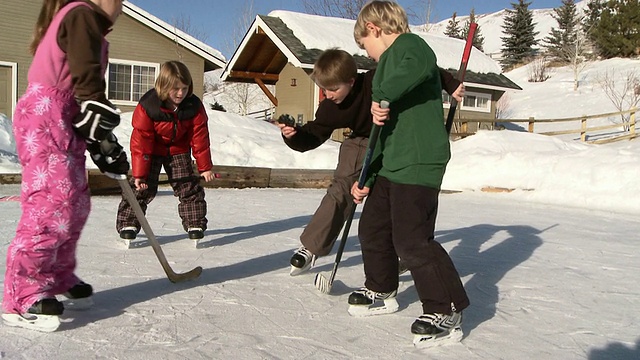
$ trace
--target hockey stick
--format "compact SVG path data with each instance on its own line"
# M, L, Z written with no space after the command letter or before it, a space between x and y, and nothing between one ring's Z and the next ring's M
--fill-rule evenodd
M329 294L331 290L337 271L346 243L357 205L355 202L351 204L350 212L345 224L339 247L336 254L336 257L332 271L328 279L321 273L317 274L314 280L314 284L318 290L325 294ZM363 164L358 180L358 188L363 189L365 182L367 173L372 159L372 155L379 136L381 126L374 125L371 131ZM381 107L385 109L389 107L389 103L384 100L380 102Z
M461 62L459 69L457 73L458 80L462 83L464 79L468 62L472 48L473 43L473 39L477 28L477 23L470 23L469 32L466 41ZM451 131L456 110L458 102L455 98L451 97L450 105L445 127L448 135Z
M199 266L185 273L176 273L170 266L163 251L154 234L145 216L127 179L126 175L105 174L108 176L117 180L122 190L124 196L134 211L135 215L146 235L157 257L169 280L174 283L195 279L202 273L202 267Z

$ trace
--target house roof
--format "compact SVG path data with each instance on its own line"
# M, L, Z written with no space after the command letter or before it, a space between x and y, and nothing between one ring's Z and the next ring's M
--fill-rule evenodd
M144 24L153 30L173 41L175 41L185 48L202 57L205 61L205 67L204 71L209 71L224 67L226 59L221 52L200 41L195 38L145 11L129 2L123 2L123 12L138 21Z
M321 16L278 10L266 15L258 15L228 63L221 76L222 80L238 82L254 82L256 78L268 84L275 84L281 71L288 61L297 67L311 71L318 56L327 48L337 47L352 53L361 71L367 70L375 67L375 62L366 56L366 52L358 47L353 39L354 20ZM487 86L496 89L522 89L501 73L500 66L491 58L474 48L467 67L465 82L470 82L479 87ZM426 40L437 55L439 65L446 69L457 69L464 47L464 41L443 36L414 31Z

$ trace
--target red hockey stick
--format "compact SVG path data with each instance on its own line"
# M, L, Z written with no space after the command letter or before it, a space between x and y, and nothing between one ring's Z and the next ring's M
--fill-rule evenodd
M458 80L462 83L464 81L467 65L470 55L473 43L473 39L477 28L477 23L471 23L469 28L469 32L467 37L465 46L460 66L457 75ZM448 114L446 124L446 132L450 134L455 114L458 102L455 98L452 97L451 100Z

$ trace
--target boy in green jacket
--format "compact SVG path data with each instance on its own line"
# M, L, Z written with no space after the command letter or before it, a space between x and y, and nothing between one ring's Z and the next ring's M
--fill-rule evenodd
M349 314L359 316L398 311L398 305L395 299L398 286L398 258L401 258L411 272L424 312L411 326L415 346L422 347L461 339L462 310L469 306L469 300L453 263L446 251L434 238L434 232L440 187L450 155L448 135L444 127L440 79L435 54L423 39L409 31L406 13L397 3L388 1L372 1L362 8L354 29L355 40L378 64L372 87L372 106L373 124L382 126L365 187L360 190L354 182L351 193L358 204L368 195L359 223L359 235L366 279L364 287L349 296ZM390 109L381 109L380 101L390 102ZM384 305L376 307L376 301L383 301Z
M329 254L348 216L352 199L350 192L351 184L358 178L366 151L368 139L372 127L371 110L372 80L376 70L363 73L357 73L357 65L352 55L343 50L332 48L324 51L315 62L311 77L325 94L325 99L320 103L315 116L315 120L298 127L280 123L281 132L286 145L296 151L303 152L314 149L328 140L335 129L349 128L352 132L343 142L340 148L338 162L331 184L316 211L300 236L301 245L293 254L290 261L291 266L290 275L294 276L308 271L313 265L317 257ZM440 69L438 81L442 82L443 89L460 102L464 93L464 86L445 70Z

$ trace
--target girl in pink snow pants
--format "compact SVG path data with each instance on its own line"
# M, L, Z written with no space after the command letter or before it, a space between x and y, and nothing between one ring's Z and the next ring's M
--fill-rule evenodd
M85 168L85 151L89 142L94 149L108 135L114 138L110 131L119 123L119 117L105 95L104 73L108 60L106 35L122 10L122 0L44 0L35 30L31 47L34 57L28 75L27 91L18 102L13 119L13 127L19 159L22 165L21 216L14 239L8 249L2 306L4 324L44 331L55 331L60 323L58 316L63 313L64 304L56 299L57 294L72 300L70 305L89 304L93 291L92 286L81 281L74 273L76 265L76 246L90 209L90 200ZM100 128L108 130L106 134L98 134L86 130Z

